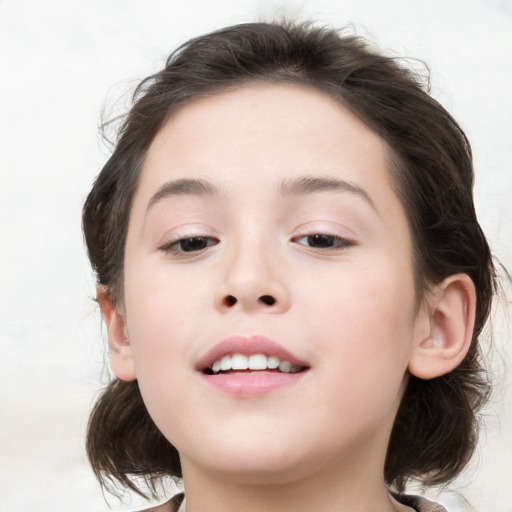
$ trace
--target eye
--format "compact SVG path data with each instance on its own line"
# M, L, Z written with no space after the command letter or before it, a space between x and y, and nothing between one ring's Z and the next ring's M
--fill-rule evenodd
M300 237L294 240L296 242L302 245L314 248L321 249L344 248L349 247L355 244L351 241L339 236L322 233L318 233Z
M220 241L212 237L202 236L192 236L173 241L164 245L160 248L163 252L175 254L179 255L179 254L199 252L211 246L217 245Z

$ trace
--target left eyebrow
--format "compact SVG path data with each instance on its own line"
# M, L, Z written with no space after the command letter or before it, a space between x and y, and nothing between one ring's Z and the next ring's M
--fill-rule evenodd
M355 184L345 180L341 180L329 177L309 176L302 176L294 179L288 179L282 182L279 191L281 196L297 196L325 192L346 192L354 194L360 197L366 201L379 216L379 213L374 202L368 193L362 188Z

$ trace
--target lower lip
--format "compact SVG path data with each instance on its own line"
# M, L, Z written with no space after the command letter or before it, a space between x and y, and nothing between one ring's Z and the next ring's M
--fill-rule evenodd
M219 374L215 375L201 374L202 378L213 388L224 393L239 396L258 396L267 394L277 389L294 384L303 377L306 371L294 373L286 373L262 371L256 371L254 372L244 372L228 374Z

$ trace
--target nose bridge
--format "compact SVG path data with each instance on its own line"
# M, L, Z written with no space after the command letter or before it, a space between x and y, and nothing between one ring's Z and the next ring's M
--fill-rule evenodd
M283 272L284 268L278 253L277 242L269 240L269 236L261 229L248 231L238 237L235 242L227 250L224 273L216 298L217 305L223 309L240 309L246 311L250 311L259 309L276 312L287 310L289 306L289 295L285 284Z

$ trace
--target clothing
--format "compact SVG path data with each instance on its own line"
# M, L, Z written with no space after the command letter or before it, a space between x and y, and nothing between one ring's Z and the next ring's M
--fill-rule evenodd
M140 512L185 512L185 502L183 492L175 495L172 499L160 505L146 509Z
M400 503L410 507L419 512L447 512L444 507L431 501L419 496L394 495L394 498ZM158 507L146 510L145 512L186 512L184 495L180 493L172 498L170 501Z
M404 505L408 506L412 508L418 512L447 512L445 508L441 505L435 503L425 498L419 496L399 495L394 495L394 498L400 503Z

